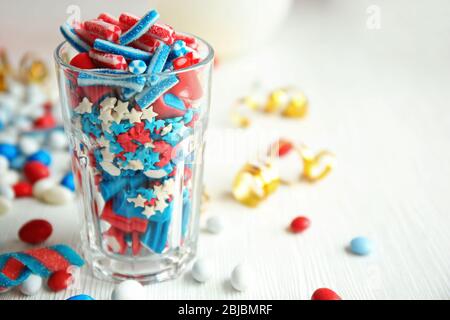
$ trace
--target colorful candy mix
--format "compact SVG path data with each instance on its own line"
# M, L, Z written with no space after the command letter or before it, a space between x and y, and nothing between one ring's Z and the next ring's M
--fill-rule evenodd
M80 267L84 265L83 259L72 249L65 245L56 245L49 247L32 249L20 252L5 253L0 255L0 291L9 288L19 286L31 275L35 275L43 278L47 278L59 271L66 271L72 266Z
M205 52L201 52L195 40L178 34L176 40L173 28L158 21L160 15L152 9L140 18L124 12L117 18L107 13L102 13L95 19L61 27L63 35L78 53L68 59L75 69L65 71L66 88L69 96L71 125L77 129L76 142L73 149L74 176L82 186L95 185L93 215L107 226L95 231L99 237L99 245L105 252L129 256L141 256L168 251L182 245L188 235L192 204L193 189L192 182L196 149L194 138L194 129L201 116L201 110L207 102L204 98L201 81L202 69L183 72L183 69L200 63ZM42 183L34 192L44 198L50 194L49 185ZM65 177L62 184L72 190L74 182ZM30 178L39 183L46 177L37 175ZM83 168L83 159L89 159L87 169ZM116 297L121 297L121 290L127 290L120 287ZM174 69L181 72L171 74Z

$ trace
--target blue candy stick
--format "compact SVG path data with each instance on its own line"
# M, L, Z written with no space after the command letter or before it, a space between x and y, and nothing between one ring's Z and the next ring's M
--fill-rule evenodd
M94 48L97 50L109 53L117 54L122 56L129 60L142 60L147 63L151 60L151 54L147 52L137 49L117 44L101 39L96 39L94 43Z
M170 46L167 45L162 42L160 42L160 43L154 54L148 67L146 73L150 75L150 84L153 85L158 82L158 76L154 74L156 73L160 73L163 69L168 58L171 50Z
M99 74L97 75L85 73L80 73L78 77L78 82L77 80L79 86L115 86L134 90L138 92L142 91L146 82L146 78L143 76L119 77L114 77L104 76Z
M126 32L119 38L119 44L126 45L136 40L146 33L157 20L159 18L159 14L156 10L152 10L147 13L135 24Z
M136 102L141 108L145 108L149 106L157 100L163 94L174 86L179 82L178 78L174 75L172 75L161 80L153 86L147 88L141 92L136 96Z
M67 22L60 27L60 30L62 34L68 43L70 43L77 51L82 52L87 52L91 49L89 45L86 43L80 38L78 36L73 29Z

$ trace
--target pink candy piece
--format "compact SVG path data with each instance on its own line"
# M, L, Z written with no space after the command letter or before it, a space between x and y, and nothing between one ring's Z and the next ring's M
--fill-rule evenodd
M128 65L125 58L123 56L114 54L101 52L93 49L92 48L89 52L89 54L90 58L98 65L105 68L121 70L126 70L128 69Z
M98 17L98 19L110 24L120 27L121 27L120 22L118 19L111 15L107 13L101 13Z
M170 45L174 42L173 34L174 32L173 28L168 25L161 23L156 23L151 26L150 30L142 36L139 40L143 39L148 40L153 37L158 39ZM139 21L139 18L133 15L126 13L122 13L119 18L123 30L126 31Z
M117 42L122 32L121 28L113 24L97 19L86 21L81 27L86 31L94 35L98 38L113 42Z

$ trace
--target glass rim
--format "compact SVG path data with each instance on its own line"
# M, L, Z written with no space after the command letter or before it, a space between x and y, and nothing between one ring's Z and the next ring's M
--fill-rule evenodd
M201 42L207 48L208 52L205 58L198 63L189 67L171 71L165 72L153 73L152 75L143 73L144 74L124 74L104 73L100 71L105 70L101 68L93 69L82 69L71 65L65 62L61 56L61 49L66 45L70 45L66 40L62 41L56 48L54 51L54 58L58 65L65 68L75 72L81 72L89 74L107 76L105 77L123 78L134 77L138 76L145 77L149 77L153 75L164 77L175 75L199 69L207 65L213 61L215 54L213 47L206 41L199 37L188 33L181 32L180 34L190 36Z

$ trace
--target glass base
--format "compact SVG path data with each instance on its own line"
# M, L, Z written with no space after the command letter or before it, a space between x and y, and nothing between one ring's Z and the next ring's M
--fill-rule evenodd
M93 272L94 276L100 280L118 282L130 279L136 280L143 284L155 283L174 279L181 275L184 271L187 265L191 262L195 255L195 249L183 246L183 248L143 259L114 257L98 252L95 254L85 254L87 262Z

